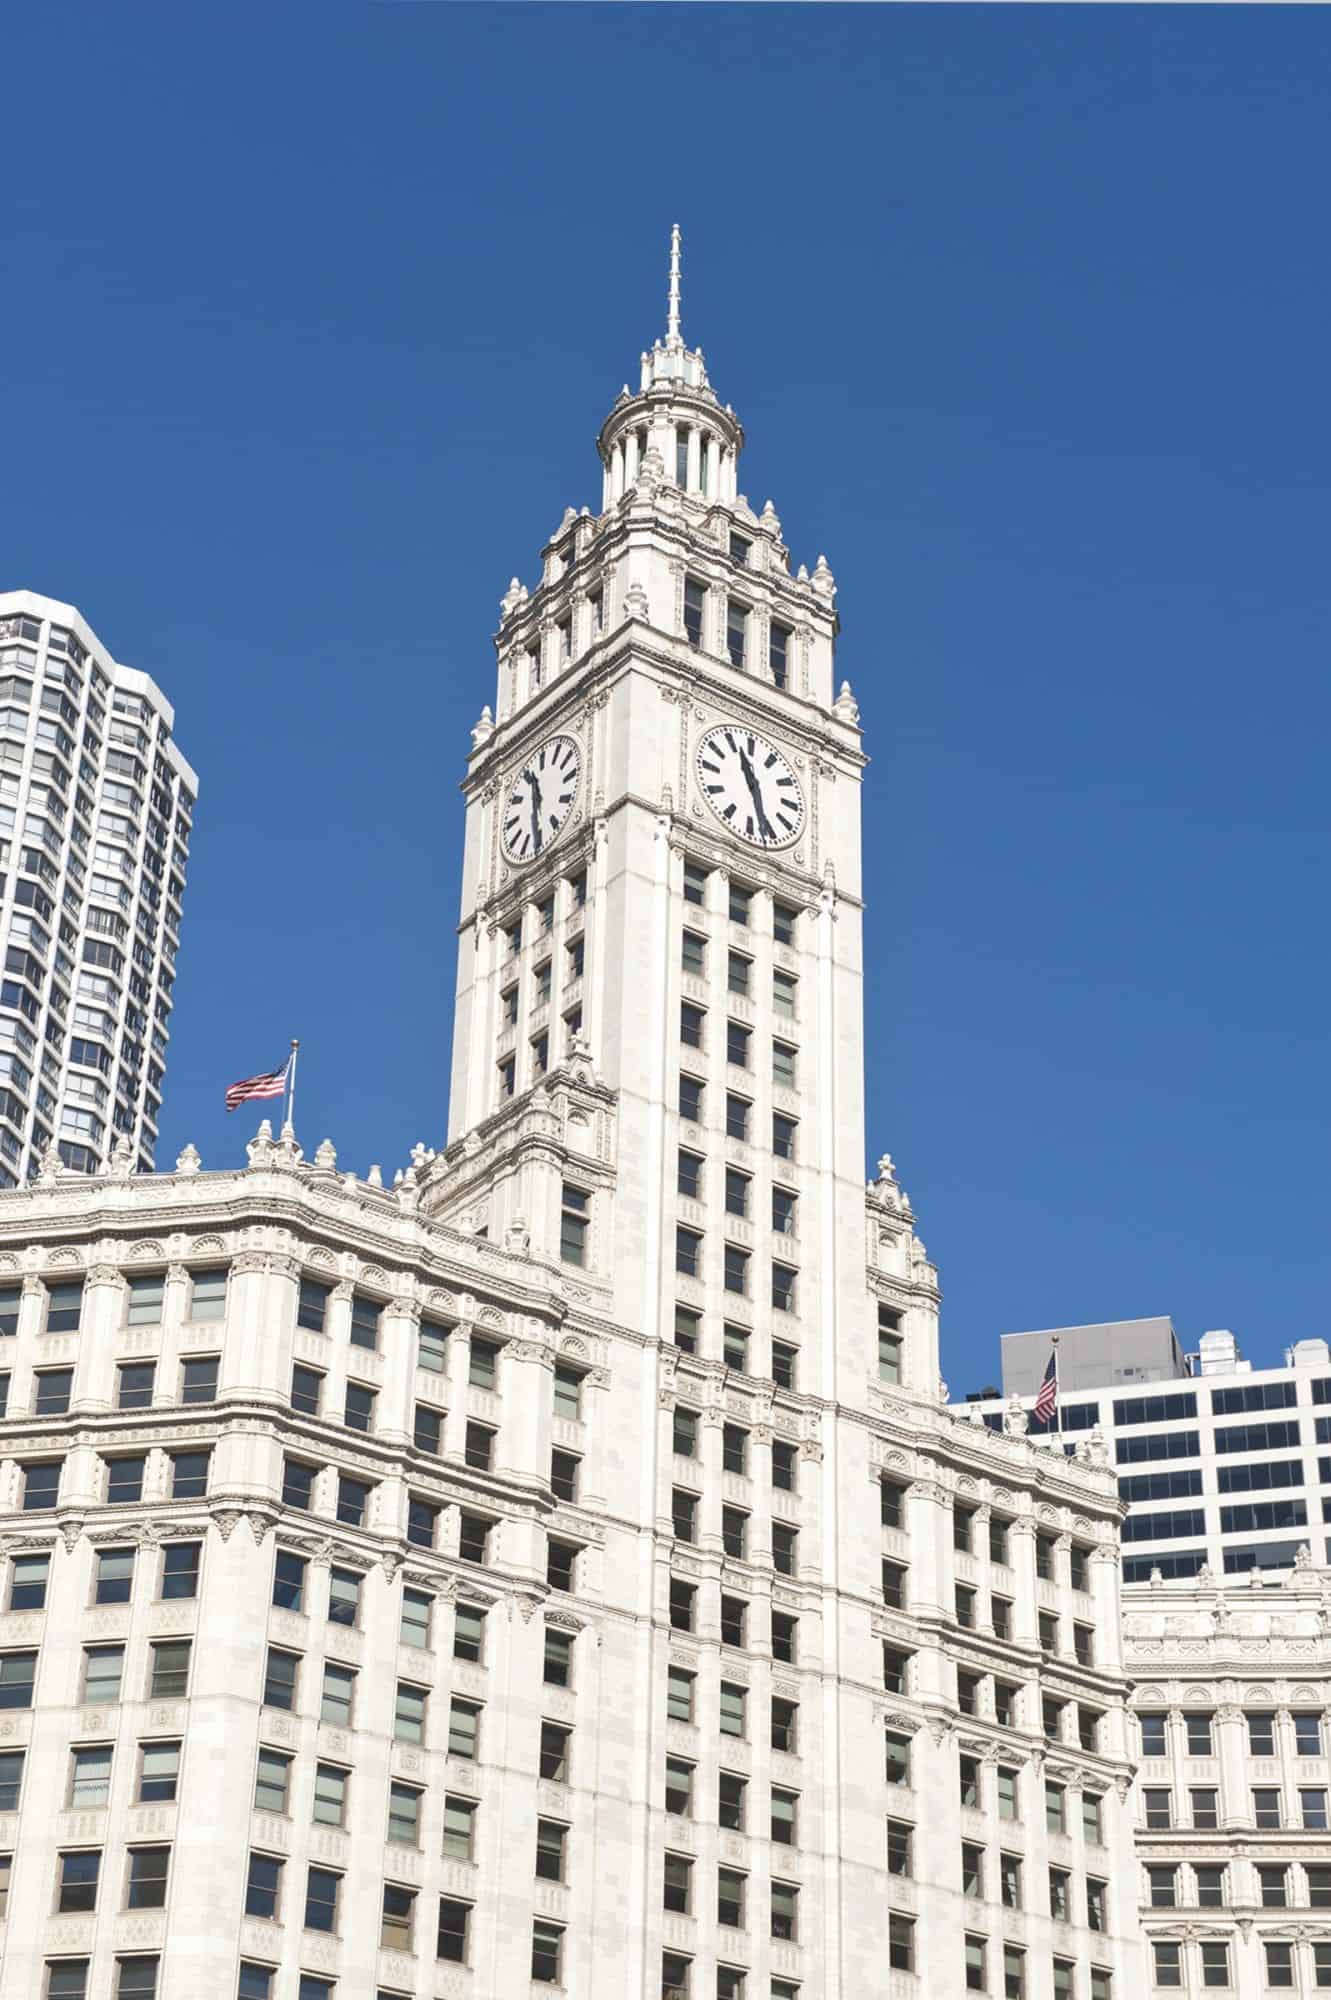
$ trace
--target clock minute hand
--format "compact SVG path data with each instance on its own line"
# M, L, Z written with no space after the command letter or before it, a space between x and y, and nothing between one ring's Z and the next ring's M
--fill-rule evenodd
M760 787L756 775L748 758L741 749L738 754L745 780L756 810L760 830L770 836L773 831L764 809Z
M531 788L531 820L534 850L539 852L542 842L540 823L540 814L542 799L539 782L534 771L529 770L527 774Z

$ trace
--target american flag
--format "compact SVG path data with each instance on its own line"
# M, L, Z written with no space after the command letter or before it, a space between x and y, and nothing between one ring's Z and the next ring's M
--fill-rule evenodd
M291 1058L278 1070L253 1076L234 1083L226 1089L225 1098L226 1111L231 1112L246 1100L279 1098L285 1091Z
M1042 1423L1047 1423L1053 1416L1057 1405L1058 1381L1057 1347L1051 1353L1033 1408L1033 1416Z

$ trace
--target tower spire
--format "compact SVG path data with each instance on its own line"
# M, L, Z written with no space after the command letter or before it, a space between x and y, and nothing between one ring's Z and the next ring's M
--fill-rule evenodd
M669 281L667 331L667 347L674 348L682 347L680 306L681 234L680 227L677 223L672 226Z

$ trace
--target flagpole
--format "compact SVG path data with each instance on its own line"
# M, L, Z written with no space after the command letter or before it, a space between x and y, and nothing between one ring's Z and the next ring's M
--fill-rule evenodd
M1058 1336L1054 1335L1052 1341L1054 1365L1054 1417L1055 1433L1061 1448L1061 1425L1060 1386L1058 1352Z
M294 1097L296 1077L297 1057L299 1046L299 1039L293 1038L291 1042L291 1053L289 1058L288 1081L288 1098L285 1123L294 1126Z

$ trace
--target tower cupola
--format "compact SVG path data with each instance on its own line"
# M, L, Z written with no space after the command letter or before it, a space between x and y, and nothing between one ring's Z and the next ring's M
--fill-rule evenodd
M738 459L744 432L731 406L721 405L708 379L702 350L686 348L681 331L681 233L678 223L672 227L666 335L641 356L639 389L634 395L626 384L598 434L598 450L603 466L603 511L614 506L633 487L651 452L659 459L656 476L703 500L733 503L738 495Z

